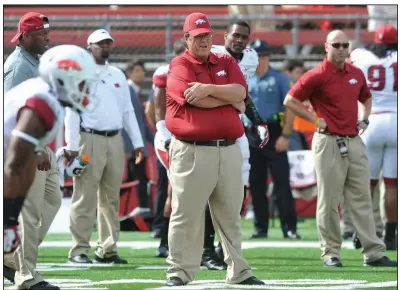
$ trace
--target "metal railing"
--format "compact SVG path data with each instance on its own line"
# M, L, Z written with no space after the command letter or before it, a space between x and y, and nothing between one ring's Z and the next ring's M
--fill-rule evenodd
M99 28L104 28L111 31L115 30L122 31L134 31L138 30L145 31L164 31L165 43L163 51L152 47L143 46L142 51L135 51L135 54L142 54L164 56L164 61L169 61L172 55L173 33L181 30L186 15L138 15L126 16L110 15L82 16L72 15L70 16L48 16L51 23L52 30L65 30L72 31L70 36L65 39L66 43L75 37L73 31L76 31L77 34ZM292 42L287 44L292 46L292 54L298 56L300 46L299 42L300 26L302 21L312 22L326 20L340 22L353 22L355 40L360 42L363 24L372 19L377 20L397 20L397 18L388 18L384 15L372 18L367 15L357 14L345 14L341 15L331 14L321 14L317 15L313 14L284 14L272 15L210 15L209 18L215 30L224 29L227 22L233 19L240 19L251 22L260 21L291 22L292 30L291 28ZM19 19L18 17L4 15L4 30L16 30ZM124 51L118 51L120 55L129 54L129 47ZM150 42L151 39L143 38L142 43Z

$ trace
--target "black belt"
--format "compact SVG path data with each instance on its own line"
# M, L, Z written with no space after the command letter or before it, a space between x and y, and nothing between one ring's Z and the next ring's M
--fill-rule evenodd
M116 135L121 131L119 130L114 130L104 131L100 131L92 129L85 128L80 126L81 132L84 132L99 135L106 137L112 137Z
M331 136L336 136L346 138L353 138L359 135L344 135L333 133L326 131L322 131L316 130L317 133L323 134Z
M177 139L182 142L200 146L204 146L221 147L227 147L235 144L236 143L236 139L226 139L207 141L191 141L183 140Z

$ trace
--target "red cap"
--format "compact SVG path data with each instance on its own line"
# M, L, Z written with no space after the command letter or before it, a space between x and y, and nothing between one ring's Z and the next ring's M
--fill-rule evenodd
M211 25L206 15L202 13L193 13L187 16L183 27L183 31L186 33L187 32L193 37L194 37L200 34L207 33L212 33Z
M384 44L393 44L398 42L398 33L397 29L393 26L388 24L384 24L386 25L381 26L376 30L375 35L375 43Z
M18 24L18 32L13 38L11 41L13 43L17 41L24 31L25 32L30 32L43 29L45 28L49 28L49 22L47 17L42 14L34 12L28 12L27 14L23 15Z

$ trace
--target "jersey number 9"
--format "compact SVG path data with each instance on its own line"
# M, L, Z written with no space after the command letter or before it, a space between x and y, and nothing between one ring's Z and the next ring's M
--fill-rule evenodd
M370 83L369 87L371 91L372 90L376 91L380 91L385 90L387 74L390 72L387 72L385 67L381 65L373 65L368 68L368 80ZM393 71L393 91L397 91L398 77L397 62L394 62L388 69L392 69Z

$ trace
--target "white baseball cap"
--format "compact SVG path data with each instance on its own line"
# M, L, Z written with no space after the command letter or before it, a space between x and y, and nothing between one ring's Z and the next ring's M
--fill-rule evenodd
M108 39L112 40L114 43L114 39L111 36L107 30L103 29L100 29L96 30L90 34L87 40L87 45L94 44L92 43L97 43L103 40Z

